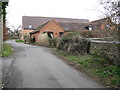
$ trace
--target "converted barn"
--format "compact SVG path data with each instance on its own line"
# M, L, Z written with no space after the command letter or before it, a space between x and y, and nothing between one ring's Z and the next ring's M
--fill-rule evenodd
M47 27L48 26L53 23L52 22L53 21L49 22L52 18L53 19L56 21L55 23L54 21L52 28L53 30L54 26L53 28L54 25L58 28L59 26L56 22L60 22L71 23L89 23L89 20L87 19L79 19L65 18L50 17L43 17L29 16L23 16L22 19L22 32L21 39L24 40L25 36L29 36L29 33L32 32L37 31L35 30L42 29L43 31L43 26L44 26L47 28L49 27ZM58 37L60 35L56 34L56 36L54 33L54 37ZM59 27L59 31L60 29L61 28L62 31L63 29L62 28L61 26L60 28ZM47 24L47 26L46 26L45 25ZM63 31L61 33L62 34Z

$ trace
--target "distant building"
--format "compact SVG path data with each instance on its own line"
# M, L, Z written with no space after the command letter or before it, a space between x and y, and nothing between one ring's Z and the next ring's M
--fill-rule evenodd
M50 38L57 38L61 37L61 35L66 33L69 32L75 31L88 30L90 31L95 30L114 30L116 26L117 25L113 24L109 18L105 18L97 20L91 22L90 23L88 19L79 19L63 18L47 17L39 17L27 16L23 16L22 23L21 39L22 39L23 41L25 36L29 36L30 38L34 39L35 42L39 42L41 40L39 40L41 35L46 35Z
M116 28L116 24L113 23L110 18L105 18L97 20L91 22L91 23L96 25L96 27L100 30L114 30Z
M62 32L59 34L63 34L63 32L73 30L79 30L81 27L81 30L84 30L85 29L84 24L89 23L89 20L87 19L79 19L63 18L47 17L35 17L27 16L23 16L22 23L22 32L21 39L24 40L24 36L27 35L29 35L30 32L32 32L31 35L43 30L43 28L49 26L49 31L51 30L53 33L53 37L59 37L58 33L54 33L56 32L58 32L61 27ZM55 29L58 27L59 27L59 29ZM46 31L45 28L44 31ZM53 31L54 29L54 32Z

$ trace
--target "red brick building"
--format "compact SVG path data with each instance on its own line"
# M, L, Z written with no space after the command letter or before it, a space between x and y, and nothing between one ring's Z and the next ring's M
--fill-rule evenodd
M34 39L35 42L38 43L42 40L40 39L46 35L48 36L46 37L53 38L58 38L62 36L62 34L64 34L68 32L75 31L86 30L86 28L84 27L89 26L90 23L75 23L61 22L63 21L59 22L58 22L53 19L51 19L51 20L42 25L41 25L37 28L38 29L30 33L31 39Z
M111 19L106 18L90 22L88 21L90 20L84 19L79 19L63 18L47 17L35 17L27 16L23 16L22 25L22 32L21 39L25 40L24 39L24 36L28 35L29 36L33 39L34 39L35 42L40 42L40 38L43 38L41 37L47 35L47 37L52 38L58 38L63 34L67 32L75 31L88 30L107 30L105 29L113 30L115 29L115 25L109 20Z
M64 32L64 30L56 21L52 19L53 20L51 20L48 22L40 26L39 26L37 30L30 33L31 34L31 38L35 38L35 41L38 43L40 40L40 35L42 35L47 34L49 38L57 38L61 36Z
M97 26L99 30L114 30L116 27L116 25L112 22L110 18L104 18L102 19L96 20L91 22L92 24L96 24L96 26Z
M34 37L32 36L36 37L38 36L38 34L47 32L50 38L51 36L49 35L53 35L54 38L59 37L61 33L62 35L64 31L68 30L72 29L71 30L75 29L76 30L80 30L77 28L81 28L82 24L83 22L83 24L85 23L89 23L89 20L87 19L79 19L63 18L47 17L35 17L27 16L23 16L22 23L22 32L21 39L24 40L24 36L27 35L29 36L30 35L29 33L32 32L31 34L33 34L35 34L31 36ZM81 27L80 25L77 25L78 24L81 23ZM76 22L76 26L74 26L74 25ZM38 41L37 37L36 39L36 41ZM69 26L71 26L72 24L72 27Z

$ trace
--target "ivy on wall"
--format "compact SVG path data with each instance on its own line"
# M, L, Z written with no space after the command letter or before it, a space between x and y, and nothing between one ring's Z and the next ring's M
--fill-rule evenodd
M3 2L2 4L2 8L3 12L2 10L3 18L3 29L5 29L6 24L5 26L6 18L6 8L8 4L8 2Z
M0 2L0 17L2 13L2 2Z

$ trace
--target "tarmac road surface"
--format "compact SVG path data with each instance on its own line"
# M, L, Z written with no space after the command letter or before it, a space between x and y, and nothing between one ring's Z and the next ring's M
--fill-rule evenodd
M5 62L9 62L6 60L5 59L7 58L3 58L3 79L3 83L4 83L6 88L102 88L104 87L97 82L91 79L82 73L78 71L71 66L70 66L60 59L52 54L50 52L47 48L39 46L34 46L21 43L17 43L11 40L12 41L6 41L9 43L14 47L14 54L11 59L11 64L7 72L6 71L6 66Z

